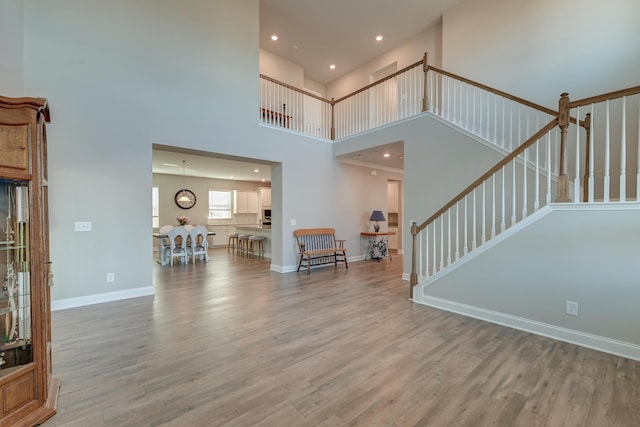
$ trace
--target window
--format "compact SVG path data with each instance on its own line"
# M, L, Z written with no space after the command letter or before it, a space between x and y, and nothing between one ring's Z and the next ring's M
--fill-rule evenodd
M152 187L152 227L157 228L159 227L159 188L157 187Z
M231 210L231 191L221 191L209 190L209 208L208 219L229 219L232 217Z

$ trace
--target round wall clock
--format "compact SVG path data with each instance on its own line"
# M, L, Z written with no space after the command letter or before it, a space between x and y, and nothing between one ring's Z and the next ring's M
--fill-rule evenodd
M196 202L196 198L195 194L191 191L187 189L183 189L178 191L175 195L174 199L177 206L183 209L189 209L194 206Z

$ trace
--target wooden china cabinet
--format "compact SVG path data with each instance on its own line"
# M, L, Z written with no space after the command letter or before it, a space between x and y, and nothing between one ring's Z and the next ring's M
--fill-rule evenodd
M46 99L37 98L9 98L0 96L0 282L3 286L0 290L0 426L34 426L55 415L60 381L52 378L51 350L50 269L48 220L47 155L45 124L50 118Z

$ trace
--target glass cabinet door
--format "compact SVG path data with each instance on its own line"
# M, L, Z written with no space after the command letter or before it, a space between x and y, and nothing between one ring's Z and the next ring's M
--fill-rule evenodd
M0 376L5 375L16 367L29 363L33 360L31 341L30 243L29 237L29 187L27 181L23 181L0 178L0 280L2 284L0 291Z

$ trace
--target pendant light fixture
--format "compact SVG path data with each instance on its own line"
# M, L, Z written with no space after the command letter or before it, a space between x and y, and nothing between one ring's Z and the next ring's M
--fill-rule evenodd
M178 202L188 202L191 200L186 191L186 161L182 159L183 165L183 186L181 192L181 193L177 199Z

